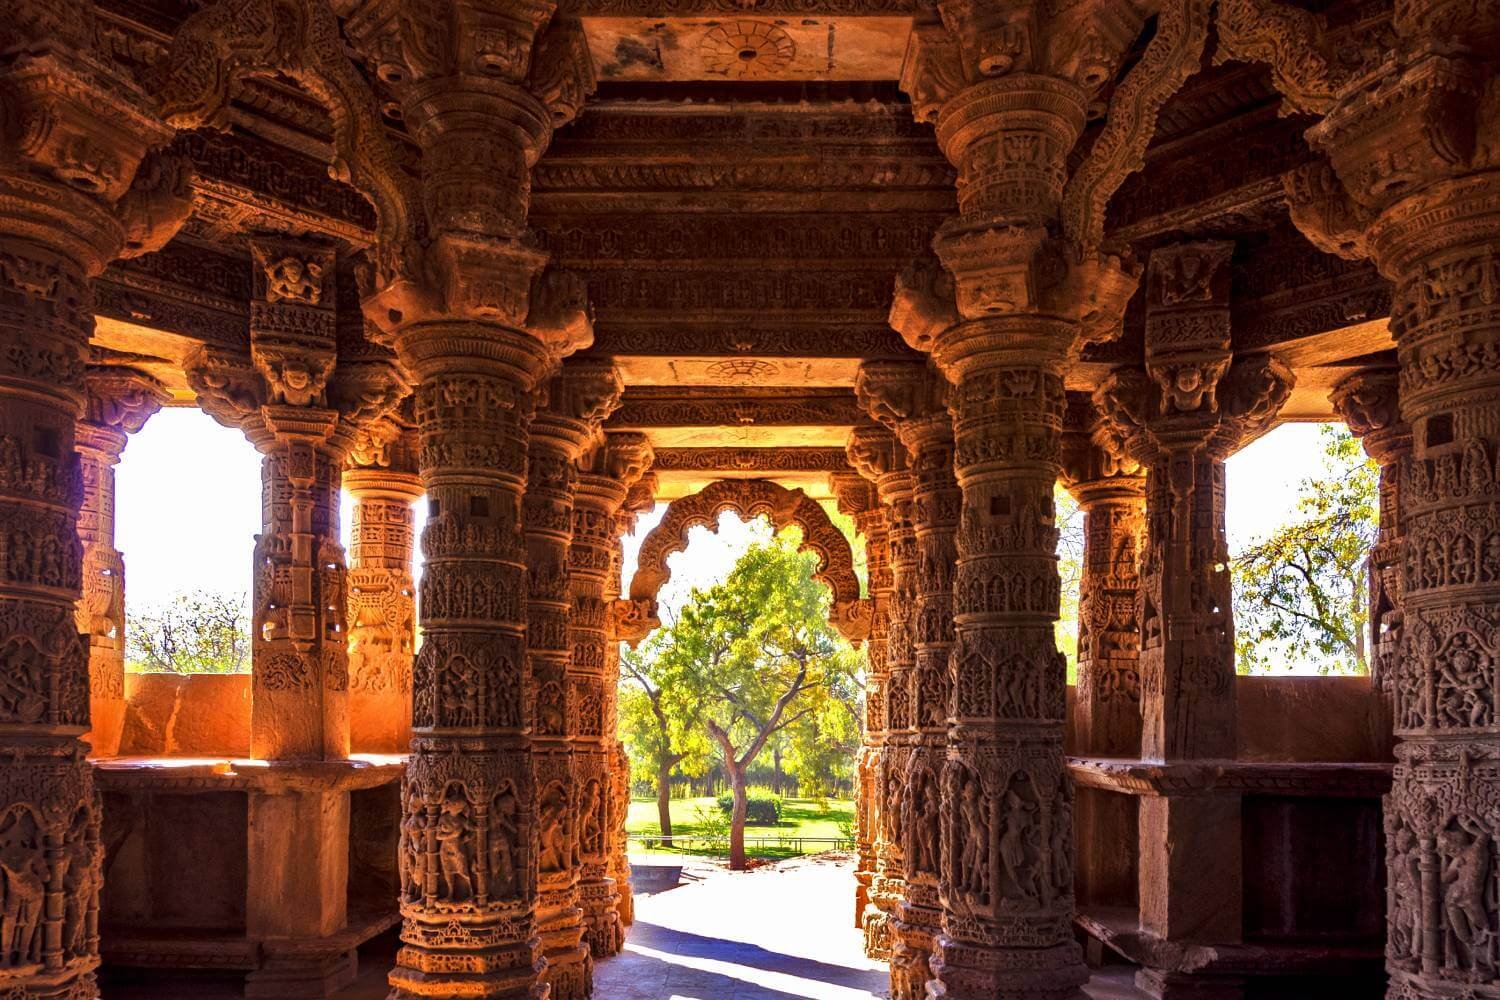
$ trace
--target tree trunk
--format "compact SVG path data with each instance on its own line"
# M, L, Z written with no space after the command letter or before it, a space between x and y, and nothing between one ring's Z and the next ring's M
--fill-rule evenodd
M746 857L744 840L748 806L745 772L743 768L733 767L726 767L732 789L733 801L730 832L730 850L729 867L731 871L742 871L746 869Z
M674 765L670 762L670 758L664 758L659 762L658 779L658 793L657 800L659 816L659 826L664 845L670 847L673 842L673 832L670 811L670 775Z
M782 784L783 780L782 771L782 755L780 746L778 745L773 748L773 793L779 796L782 794Z

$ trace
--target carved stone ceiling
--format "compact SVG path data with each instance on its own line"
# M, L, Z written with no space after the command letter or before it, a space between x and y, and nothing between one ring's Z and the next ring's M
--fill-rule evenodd
M886 324L894 276L956 209L954 172L895 84L915 16L930 17L931 0L561 0L558 15L581 18L601 86L581 118L560 132L535 169L531 223L555 263L583 278L596 314L594 354L616 358L629 390L612 427L643 429L677 464L660 472L665 497L691 493L720 473L701 464L712 448L729 475L773 478L823 497L828 473L808 454L841 449L859 414L851 389L861 359L915 357ZM1286 224L1279 175L1308 158L1302 122L1283 118L1264 69L1231 63L1199 74L1162 110L1160 135L1110 208L1110 232L1142 255L1153 246L1189 236L1237 239L1234 340L1236 351L1277 350L1297 371L1298 385L1283 414L1287 420L1327 419L1327 389L1360 358L1388 350L1389 288L1370 269L1319 253ZM97 285L97 347L113 360L145 367L170 385L179 403L191 400L179 364L196 343L242 344L246 330L248 266L234 246L251 227L335 240L348 249L366 245L374 215L354 190L326 179L328 115L288 80L253 80L236 101L231 131L184 134L176 147L195 161L200 208L185 234L166 251L113 267ZM177 0L111 0L110 29L137 47L159 45L184 11ZM1114 366L1140 361L1139 332L1129 320L1120 342L1092 347L1068 375L1068 388L1085 392ZM801 454L784 468L753 455ZM339 0L343 13L375 0Z
M897 80L912 21L901 17L746 17L681 17L669 19L618 17L584 17L582 21L599 80L664 81L760 81Z

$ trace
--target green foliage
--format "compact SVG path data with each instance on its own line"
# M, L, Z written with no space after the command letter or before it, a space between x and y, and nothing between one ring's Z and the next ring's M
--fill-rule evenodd
M1302 481L1295 517L1266 537L1255 542L1232 561L1237 665L1241 673L1267 672L1286 661L1307 661L1323 674L1367 674L1368 575L1366 563L1378 529L1378 466L1365 458L1356 439L1341 425L1324 426L1324 458L1319 473Z
M250 642L249 625L244 596L210 592L180 592L164 603L152 605L130 617L126 631L127 668L133 672L168 672L190 674L212 673L221 674L249 672Z
M780 821L783 805L781 797L761 788L749 788L746 795L747 801L746 821L748 825L774 825ZM732 816L734 802L732 794L719 796L717 803L721 812L726 818Z
M729 817L723 810L705 805L696 805L693 811L694 819L690 833L704 838L717 839L727 836L730 822Z
M785 767L801 781L832 787L841 767L845 778L858 744L863 660L827 620L831 598L826 587L812 578L817 555L798 551L796 532L783 531L768 543L751 544L722 583L694 592L675 619L622 659L623 673L645 698L622 694L622 727L640 772L650 770L659 781L661 763L671 758L683 773L701 773L715 757L731 784L746 782L746 771L774 738L779 742Z

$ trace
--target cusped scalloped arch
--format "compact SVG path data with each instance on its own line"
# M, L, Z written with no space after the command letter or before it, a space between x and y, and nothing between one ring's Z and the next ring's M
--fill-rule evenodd
M813 577L828 586L832 595L830 620L850 642L861 642L869 632L869 603L861 597L849 541L830 519L824 507L804 493L767 480L720 480L689 496L672 501L659 524L644 539L639 551L638 566L630 584L630 598L639 607L650 607L650 619L655 619L655 602L660 589L671 576L667 558L687 547L689 530L698 525L714 528L721 512L732 511L747 519L764 514L776 530L795 524L802 532L801 550L815 552L819 561Z

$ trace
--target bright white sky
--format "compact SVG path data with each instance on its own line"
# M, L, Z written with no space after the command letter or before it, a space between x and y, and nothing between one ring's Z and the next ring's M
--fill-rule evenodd
M117 547L126 555L127 610L165 601L182 590L207 590L249 596L253 536L260 527L260 458L239 431L223 428L197 409L167 409L153 417L142 432L132 437L117 472ZM1240 551L1251 539L1272 529L1292 511L1299 482L1316 471L1322 455L1317 424L1284 425L1229 459L1227 478L1227 522L1231 551ZM664 618L683 604L693 586L704 588L726 577L736 558L754 540L770 537L764 523L745 524L732 514L722 517L717 535L701 527L691 531L689 549L670 558L672 576L660 597ZM640 516L636 532L625 541L626 580L633 571L639 542L655 526L666 508ZM346 496L342 521L346 546L350 507ZM426 505L418 504L419 529Z

